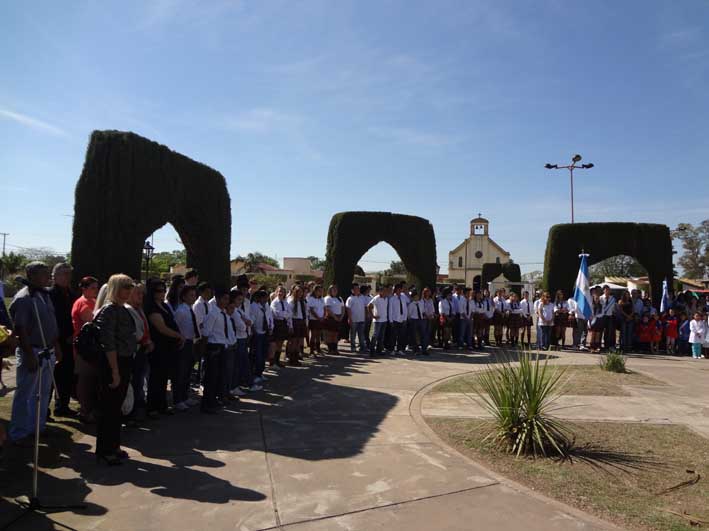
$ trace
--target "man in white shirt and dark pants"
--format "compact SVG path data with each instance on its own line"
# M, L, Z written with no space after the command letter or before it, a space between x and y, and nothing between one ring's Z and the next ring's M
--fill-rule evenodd
M604 345L606 349L611 349L615 348L616 340L615 316L617 303L615 298L612 294L609 286L605 285L603 288L603 295L601 295L600 300L602 307L603 316L605 320L605 327L603 335Z
M407 299L401 292L402 288L402 284L400 283L395 285L395 289L394 294L389 297L389 325L391 329L389 350L394 351L395 355L403 356L407 341L406 336L407 308L408 306Z
M370 345L370 357L383 353L385 346L386 333L389 323L389 313L388 286L380 286L378 294L372 299L368 306L374 321L374 330Z
M217 398L221 357L229 343L229 318L225 310L229 302L229 295L228 291L220 289L215 292L216 311L210 310L203 323L202 335L206 338L207 342L206 350L204 354L204 381L201 408L202 413L217 413L218 403Z
M359 352L364 353L366 348L365 329L366 306L365 299L360 293L360 286L356 283L352 283L352 293L345 303L350 333L350 350L354 353L356 349L355 342L356 338L359 343Z

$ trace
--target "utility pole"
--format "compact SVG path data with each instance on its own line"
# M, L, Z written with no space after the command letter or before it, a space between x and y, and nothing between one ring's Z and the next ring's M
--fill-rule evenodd
M9 236L9 233L3 233L5 232L1 233L0 234L3 238L2 253L2 257L5 257L6 237Z

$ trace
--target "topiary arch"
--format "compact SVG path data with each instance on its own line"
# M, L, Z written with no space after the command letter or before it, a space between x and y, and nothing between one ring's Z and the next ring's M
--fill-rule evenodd
M489 283L501 274L503 274L508 281L515 283L521 283L521 271L519 265L511 262L506 263L485 263L482 267L481 279L483 288L487 287ZM520 286L512 286L510 289L520 295Z
M226 287L229 280L229 258L231 235L230 199L223 176L218 172L164 146L129 132L109 131L94 131L91 136L82 173L76 186L72 249L71 253L75 279L90 274L103 282L113 273L121 272L140 279L143 245L151 233L168 223L173 224L187 251L187 263L198 270L201 278Z
M409 281L420 287L435 287L436 275L436 250L434 230L430 222L420 217L383 212L342 212L334 215L331 220L328 234L325 279L326 284L336 283L342 296L346 296L350 293L355 267L363 255L372 247L378 243L384 241L393 247L403 262L409 276Z
M634 258L648 271L651 295L654 305L659 306L662 289L662 281L666 278L671 287L673 278L672 243L669 229L666 225L611 222L609 223L583 223L554 225L550 229L546 248L543 283L545 289L553 292L560 288L568 295L572 294L579 267L579 255L582 250L589 254L588 263L592 265L610 257L618 255L628 255Z

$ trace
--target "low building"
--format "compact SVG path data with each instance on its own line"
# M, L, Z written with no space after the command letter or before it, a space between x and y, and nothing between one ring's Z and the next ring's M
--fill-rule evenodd
M295 257L283 257L283 269L288 270L293 272L295 280L306 281L322 279L324 274L322 270L312 268L312 263L309 258Z
M470 221L470 236L449 252L449 261L448 276L449 282L464 282L466 286L481 290L482 269L484 263L510 263L510 254L492 239L489 235L489 221L479 215Z

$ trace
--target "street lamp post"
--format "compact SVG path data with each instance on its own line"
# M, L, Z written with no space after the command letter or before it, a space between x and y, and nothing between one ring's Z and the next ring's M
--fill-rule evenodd
M145 275L146 283L149 277L150 267L150 262L153 256L154 248L149 241L145 241L143 249L143 256L145 260Z
M570 165L558 166L560 165L548 163L544 165L546 169L568 169L570 174L570 187L571 209L571 223L574 224L574 199L573 176L573 171L576 169L590 169L594 167L594 163L585 163L580 165L576 164L582 160L582 155L577 154L572 157L572 161Z

